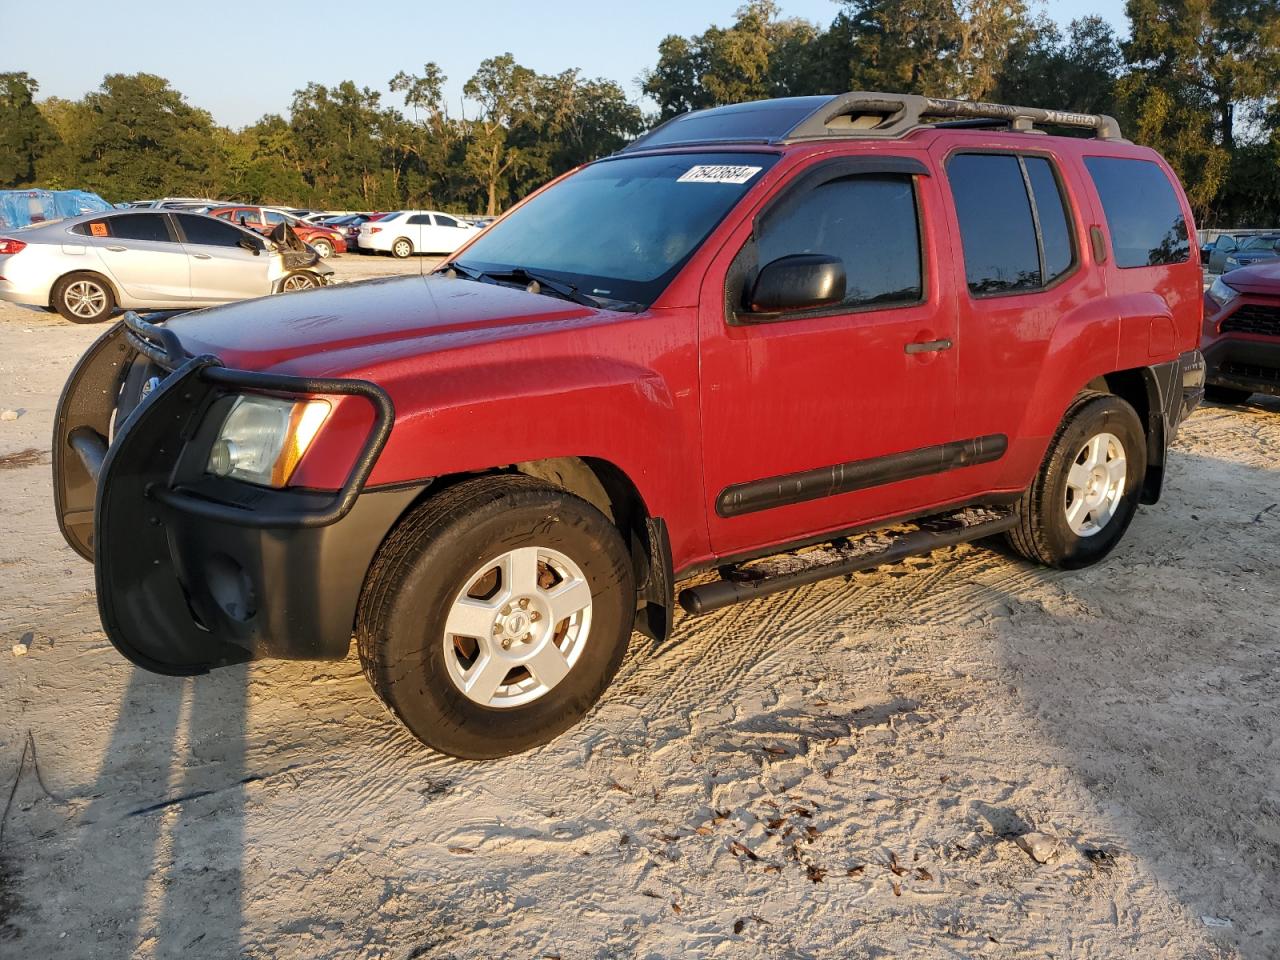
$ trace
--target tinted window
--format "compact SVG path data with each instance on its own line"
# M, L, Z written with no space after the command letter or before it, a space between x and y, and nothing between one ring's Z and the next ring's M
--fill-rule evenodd
M284 214L274 211L262 211L262 216L266 223L271 224L278 224L289 220Z
M458 221L453 218L447 216L436 214L434 217L437 226L454 227L459 226Z
M177 214L178 220L187 241L192 244L231 247L237 246L247 236L244 232L230 225L209 217L186 214Z
M108 226L110 235L115 238L146 241L169 242L170 239L163 214L135 214L108 218Z
M1044 274L1046 285L1070 270L1074 261L1072 235L1062 195L1050 161L1040 157L1023 157L1032 190L1035 209L1038 217L1043 248Z
M429 215L423 214L409 216L406 222L411 225L431 225L431 219Z
M1259 236L1249 240L1240 248L1243 250L1269 250L1275 248L1280 242L1280 238L1268 237Z
M758 262L762 266L778 258L794 254L813 253L840 257L847 276L845 305L852 306L917 302L922 294L920 243L914 190L909 176L856 176L835 180L821 185L790 202L767 220L758 241Z
M957 155L948 162L947 171L961 231L967 281L970 291L979 295L1034 289L1041 287L1040 261L1031 207L1018 158L1007 155Z
M1085 162L1101 199L1109 228L1115 261L1122 268L1181 263L1189 260L1190 252L1186 222L1173 187L1159 166L1150 161L1099 157L1088 157Z

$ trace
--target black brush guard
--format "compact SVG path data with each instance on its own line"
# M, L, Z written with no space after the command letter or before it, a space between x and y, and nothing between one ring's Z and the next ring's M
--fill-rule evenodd
M100 615L109 638L128 659L155 672L185 674L258 657L325 658L345 655L363 568L355 575L351 565L371 558L384 532L415 491L360 496L391 430L395 412L387 392L368 381L293 377L225 368L216 357L187 355L174 331L129 312L78 361L58 402L53 439L53 473L56 515L64 537L75 551L94 563ZM223 411L243 391L300 396L360 396L374 407L374 425L339 491L273 490L207 475L204 468ZM273 594L268 604L260 594L269 587Z

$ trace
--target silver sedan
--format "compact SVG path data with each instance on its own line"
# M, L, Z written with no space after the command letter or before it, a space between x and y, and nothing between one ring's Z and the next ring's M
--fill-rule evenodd
M0 234L0 299L53 309L72 322L94 323L105 319L118 309L189 309L322 285L333 269L320 265L291 269L276 245L258 234L202 214L176 211L122 211L86 215Z

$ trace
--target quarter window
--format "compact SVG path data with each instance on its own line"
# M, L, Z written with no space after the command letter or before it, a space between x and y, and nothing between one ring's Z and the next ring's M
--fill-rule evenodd
M855 175L832 180L805 193L769 218L758 237L758 263L762 266L784 256L809 253L840 257L846 274L846 293L842 306L853 308L918 302L922 297L922 274L919 226L914 189L910 176L888 175Z
M1116 266L1127 268L1183 263L1190 259L1190 247L1186 220L1174 189L1162 169L1152 161L1104 157L1086 157L1085 163L1101 199L1108 225Z
M948 161L947 171L961 233L967 284L975 297L1032 291L1044 288L1069 271L1075 262L1074 245L1064 200L1050 161L1043 158L998 154L960 154Z

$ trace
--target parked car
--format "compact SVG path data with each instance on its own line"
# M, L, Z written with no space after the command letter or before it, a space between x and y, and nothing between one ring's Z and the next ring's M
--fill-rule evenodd
M406 258L416 253L451 253L480 231L476 227L458 218L438 212L409 210L384 213L377 219L361 225L358 242L361 250L365 251L389 253L398 258Z
M1279 259L1235 270L1215 280L1205 293L1202 349L1207 365L1206 396L1212 401L1241 404L1256 392L1280 397L1280 263Z
M1237 249L1226 257L1224 265L1224 272L1231 272L1240 268L1280 259L1280 234L1254 235L1241 242Z
M106 319L118 309L181 310L321 286L333 269L316 265L289 266L276 246L254 233L204 215L184 212L130 210L90 214L10 232L0 237L0 299L54 310L75 323L95 323Z
M235 205L212 208L208 211L212 216L235 223L262 234L268 234L280 223L287 223L304 242L312 246L321 257L326 259L337 253L346 253L348 244L339 230L307 223L282 210L268 207Z
M1241 238L1228 234L1220 234L1211 242L1201 247L1201 255L1202 263L1210 274L1221 274L1225 268L1226 258L1238 249Z
M341 216L327 218L318 222L318 226L340 231L343 235L348 250L358 249L358 240L361 225L371 219L370 215L360 214L349 214Z
M880 93L761 101L686 114L532 194L426 278L412 276L191 313L156 324L131 316L85 355L62 394L54 439L57 518L71 547L93 562L105 634L134 663L163 673L195 673L260 657L342 659L354 633L365 674L380 697L419 739L448 754L479 759L525 750L562 732L590 709L619 667L633 629L665 641L677 601L692 615L952 544L1003 534L1029 560L1069 570L1098 562L1118 545L1139 505L1159 499L1171 440L1202 394L1200 266L1190 208L1170 168L1156 152L1127 142L1111 118ZM1035 135L1043 123L1091 129L1094 138Z

